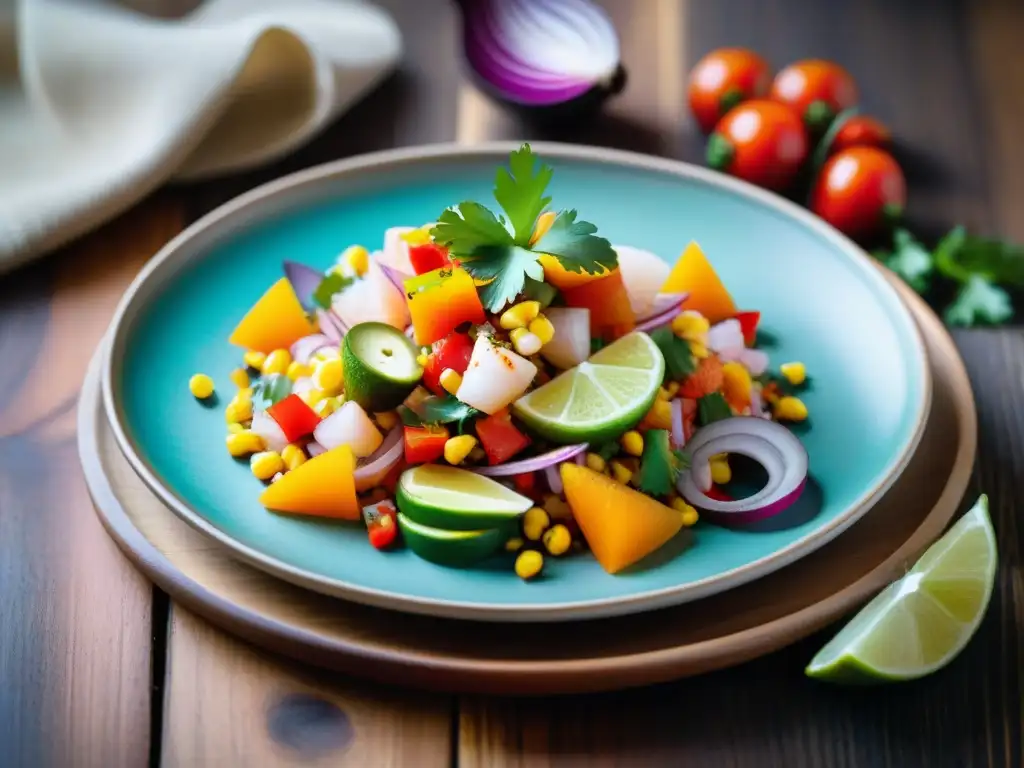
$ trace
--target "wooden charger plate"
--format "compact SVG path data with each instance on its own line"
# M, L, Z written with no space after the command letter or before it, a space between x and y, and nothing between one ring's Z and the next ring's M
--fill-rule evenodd
M79 412L79 451L96 510L110 534L136 566L179 603L217 625L257 645L300 660L389 683L449 691L533 695L606 690L657 683L740 663L792 643L846 614L900 575L949 524L966 489L976 452L976 413L968 377L954 344L937 317L907 288L889 274L922 329L934 380L933 400L924 437L910 464L892 488L859 523L820 550L755 582L682 606L626 617L578 622L506 625L432 618L367 607L314 593L274 578L239 561L178 518L150 492L119 451L100 401L98 355L84 383Z

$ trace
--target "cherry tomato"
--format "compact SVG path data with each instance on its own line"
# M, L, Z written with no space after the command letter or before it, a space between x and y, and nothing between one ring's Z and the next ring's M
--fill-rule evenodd
M873 234L890 219L900 214L906 202L906 182L901 169L893 157L883 150L873 147L853 147L833 155L823 166L811 195L811 209L819 216L850 237L859 238Z
M688 97L691 110L702 131L707 134L712 130L724 114L742 101L766 96L769 88L770 72L768 62L752 51L740 48L722 48L710 52L699 61L690 73L688 84Z
M855 105L858 99L857 87L851 75L843 68L835 63L823 60L802 60L789 65L777 74L771 86L770 99L790 105L804 119L810 129L815 132L824 131L839 112Z
M467 370L472 353L474 344L466 333L453 332L432 344L432 352L428 355L423 375L423 384L432 392L441 397L447 394L440 383L440 377L445 369L451 368L461 375Z
M768 100L752 100L741 104L728 112L716 127L708 142L707 159L709 165L763 187L775 190L783 190L792 182L807 156L808 144L805 128L798 115L787 106Z
M872 146L885 149L891 144L891 135L889 131L880 121L867 116L853 115L837 126L829 146L829 153L833 154L846 149L857 146Z

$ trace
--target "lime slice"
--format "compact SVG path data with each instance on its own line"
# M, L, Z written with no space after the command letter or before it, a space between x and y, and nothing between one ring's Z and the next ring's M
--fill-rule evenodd
M805 671L808 676L838 682L853 683L917 679L946 665L964 648L982 620L993 589L997 563L997 546L988 511L988 498L982 495L971 510L926 551L910 572L879 594L848 623L813 659Z
M401 404L420 381L423 371L417 360L418 350L402 332L391 326L377 322L367 322L354 325L344 337L342 344L342 356L346 399L355 401L367 412L379 412L391 410Z
M513 403L514 413L536 433L556 443L603 442L617 437L637 424L651 407L664 378L664 358L654 342L644 332L635 332L625 336L591 356L588 360L565 372Z
M422 525L411 520L403 512L397 515L400 530L404 540L409 549L422 558L436 564L451 567L467 567L487 558L499 551L509 537L508 532L498 529L475 531L448 531Z
M416 523L441 529L469 531L503 526L515 520L532 506L531 500L488 478L466 470L444 465L422 465L406 470L400 477L396 494L398 507L407 518Z

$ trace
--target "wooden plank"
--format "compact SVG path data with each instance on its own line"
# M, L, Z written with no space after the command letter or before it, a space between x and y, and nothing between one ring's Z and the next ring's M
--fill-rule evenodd
M442 697L353 683L349 680L278 659L236 641L184 610L176 607L169 637L163 759L164 768L207 766L257 765L264 768L295 765L354 766L414 766L427 768L449 765L451 703Z
M6 278L0 301L0 380L5 396L0 412L0 622L0 676L5 690L0 699L0 742L5 766L77 765L134 766L145 764L149 748L151 589L119 553L96 519L80 472L74 437L74 402L89 359L103 333L121 293L142 264L180 225L180 210L175 198L161 194L44 262Z

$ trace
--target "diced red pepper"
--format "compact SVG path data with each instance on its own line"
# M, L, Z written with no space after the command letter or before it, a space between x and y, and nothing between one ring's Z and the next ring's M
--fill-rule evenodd
M298 395L290 394L267 409L267 413L278 425L289 442L294 442L311 434L315 430L321 419Z
M418 245L410 246L409 251L410 262L416 274L420 275L452 264L447 250L444 246L431 242Z
M386 549L395 542L398 533L397 510L393 501L387 499L363 508L363 518L367 528L369 541L373 547L379 550Z
M733 501L733 498L718 486L714 485L704 494L709 498L713 500L726 502Z
M742 311L735 314L735 319L739 322L746 346L753 346L756 340L756 336L761 314L759 311Z
M404 454L406 463L411 465L429 463L437 460L443 456L445 443L449 437L448 428L437 426L423 426L419 427L403 426Z
M494 414L476 421L475 426L477 435L491 465L499 464L509 459L530 445L530 439L512 424L508 410L504 409Z
M449 368L454 370L461 375L467 370L473 349L474 343L466 333L452 332L442 339L434 342L432 351L428 356L423 375L423 383L430 391L443 398L447 393L440 384L440 377L444 370Z
M537 481L535 472L530 472L512 476L512 481L517 491L526 496L533 497L536 492Z

